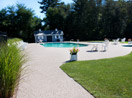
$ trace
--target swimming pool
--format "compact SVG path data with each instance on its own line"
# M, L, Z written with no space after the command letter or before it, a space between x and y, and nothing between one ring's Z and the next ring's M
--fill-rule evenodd
M83 44L71 43L44 43L46 44L41 44L42 46L47 47L58 47L63 48L76 47L84 47L89 45Z
M132 45L123 45L123 47L132 47Z

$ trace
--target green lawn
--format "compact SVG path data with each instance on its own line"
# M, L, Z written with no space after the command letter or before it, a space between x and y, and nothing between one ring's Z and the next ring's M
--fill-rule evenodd
M79 83L92 94L97 98L132 98L132 53L128 54L130 55L114 58L97 60L83 61L72 62L68 63L62 65L61 68L65 72L76 81Z
M128 44L128 41L124 41L126 42L122 42L120 43L127 44Z

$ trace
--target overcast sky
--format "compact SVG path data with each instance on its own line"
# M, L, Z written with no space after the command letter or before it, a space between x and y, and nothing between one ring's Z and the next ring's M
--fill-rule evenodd
M4 8L8 6L15 5L16 3L20 3L25 4L28 8L32 8L35 12L35 16L36 15L41 18L45 17L44 16L44 14L40 13L41 9L39 8L40 6L41 5L37 2L42 0L0 0L0 11L3 7ZM67 3L71 3L74 1L70 0L60 0L66 3L67 5Z

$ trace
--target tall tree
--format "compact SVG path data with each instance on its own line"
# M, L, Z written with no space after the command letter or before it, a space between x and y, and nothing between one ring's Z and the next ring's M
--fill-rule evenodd
M73 13L75 13L75 17L76 27L77 27L76 32L78 34L76 34L79 39L84 40L90 40L94 39L94 36L96 32L97 26L97 24L98 20L97 22L98 16L97 18L98 14L96 0L88 0L90 1L86 0L77 0L73 1L75 2L75 9L74 7L75 12Z
M42 1L37 3L41 4L40 9L42 10L41 13L46 13L49 7L53 7L53 8L57 6L59 1L60 0L42 0Z
M123 37L124 34L123 33L125 29L126 25L126 9L125 2L121 0L117 1L111 0L107 0L106 3L106 5L104 7L102 20L103 24L102 28L104 31L103 35L105 36L103 37L107 37L112 39L114 38Z
M1 10L0 11L0 31L6 31L7 33L7 29L6 29L8 25L8 19L7 15L8 17L7 13L7 9L5 8Z
M90 40L103 39L106 37L110 38L111 39L120 37L120 38L124 37L128 37L127 38L132 36L132 28L131 30L132 21L131 16L132 18L132 10L131 12L132 6L132 0L73 0L74 2L73 4L69 5L69 8L66 7L66 5L59 2L54 4L56 5L55 6L51 6L53 5L47 2L51 0L43 0L48 3L46 4L43 3L43 5L47 6L47 4L49 5L43 12L45 11L46 12L45 23L45 27L47 27L49 29L55 29L56 27L65 31L65 37L67 37L69 41L69 39L73 39ZM51 2L53 3L54 0Z
M131 11L132 7L132 0L128 0L127 3L127 24L125 32L125 37L130 38L132 38L132 9Z
M61 3L58 7L54 8L50 7L47 11L46 18L44 19L45 21L45 25L49 26L49 29L53 29L57 28L63 30L64 29L65 21L66 18L69 12L70 6L68 5L64 5L64 3Z

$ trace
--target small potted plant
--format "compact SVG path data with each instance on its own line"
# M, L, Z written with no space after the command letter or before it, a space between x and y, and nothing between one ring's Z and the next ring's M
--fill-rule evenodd
M80 49L78 49L74 47L74 48L70 50L71 57L70 61L76 61L77 59L77 54L79 50Z

